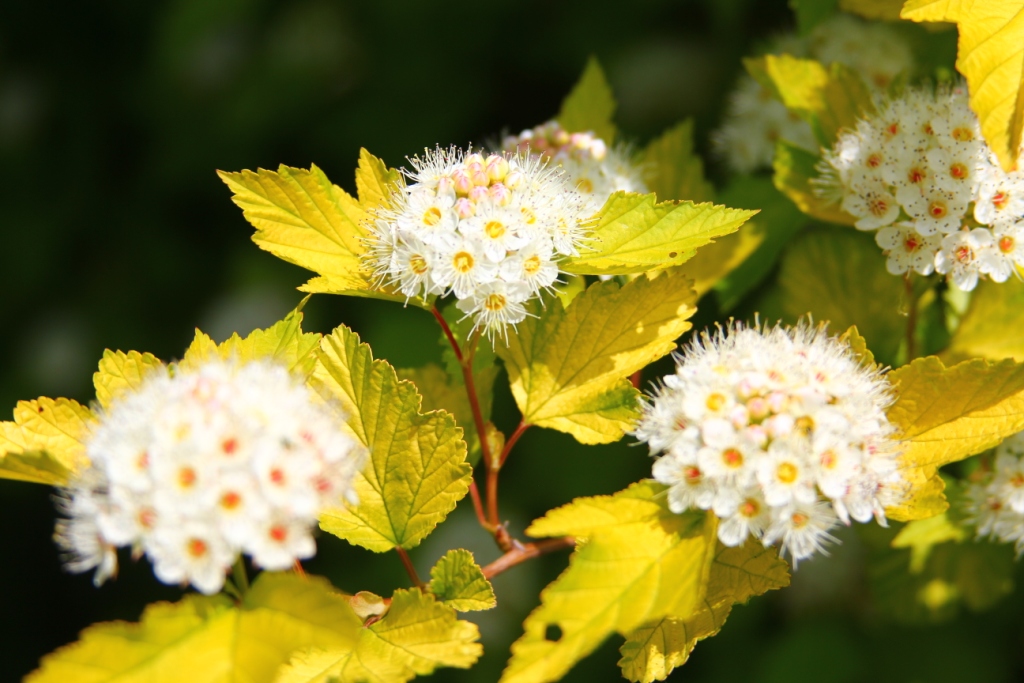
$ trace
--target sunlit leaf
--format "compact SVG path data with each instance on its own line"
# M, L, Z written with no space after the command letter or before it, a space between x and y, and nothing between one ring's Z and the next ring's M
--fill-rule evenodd
M419 675L427 675L442 667L468 668L473 665L482 653L477 625L457 619L453 609L440 603L431 595L414 589L395 591L390 609L381 620L362 630L354 649L349 647L312 651L297 656L281 674L276 683L403 683Z
M702 606L691 617L684 619L665 617L644 625L629 635L620 649L622 656L619 663L625 678L646 683L656 680L664 680L673 669L685 663L697 642L718 633L734 605L744 603L752 597L787 586L790 580L787 562L781 561L775 548L766 548L755 539L748 539L745 545L732 549L719 543L710 571L707 590Z
M733 232L757 212L730 208L709 203L698 204L676 200L657 203L655 195L617 192L611 195L597 216L592 239L580 251L580 255L564 260L559 267L569 273L597 275L639 273L680 264L692 258L697 249L712 242L716 238Z
M501 679L503 683L541 683L559 680L576 662L590 653L615 631L626 636L648 623L666 616L689 618L701 608L715 547L716 517L703 513L674 514L664 506L665 496L656 486L644 483L614 496L582 499L556 511L556 520L539 519L528 531L532 535L565 534L588 537L571 556L569 568L541 593L541 605L526 618L524 635L512 645L512 657ZM595 508L602 510L600 523L595 524L588 514ZM549 628L556 627L560 634L549 640Z
M366 210L388 205L393 194L402 187L402 175L397 169L388 168L385 163L362 147L360 154L356 175L357 192L360 203Z
M239 605L222 596L209 597L192 595L177 603L158 603L148 606L139 623L113 622L97 624L84 630L79 641L44 657L39 669L25 679L32 683L147 683L185 678L192 683L270 683L295 650L302 648L353 648L362 626L344 597L333 592L325 579L263 572Z
M971 294L970 303L948 347L942 354L942 358L949 363L978 357L993 360L1012 358L1018 361L1024 361L1024 297L1024 281L1012 278L1002 284L987 280L981 281Z
M904 6L900 17L919 22L956 22L959 32L956 68L967 78L971 108L978 115L985 140L995 152L1005 170L1009 171L1016 167L1024 124L1024 17L1024 0L909 0Z
M112 401L124 391L137 389L143 380L150 371L163 367L163 363L152 354L133 351L127 353L106 349L99 363L98 371L94 375L93 381L96 391L96 400L105 408L109 407Z
M496 346L508 372L512 391L525 422L570 433L582 443L605 443L618 440L631 427L638 414L637 393L626 377L675 349L675 340L691 326L687 320L694 312L694 298L688 278L677 269L640 277L620 287L614 280L594 284L564 309L559 299L548 299L543 308L535 306L535 315L520 323L505 345Z
M613 120L616 104L611 88L596 58L590 57L584 71L576 85L562 103L561 110L555 118L565 130L572 132L582 132L591 131L598 137L610 144L615 140L616 130Z
M419 544L447 515L468 490L472 470L466 462L466 448L462 431L447 412L420 413L421 398L414 385L398 379L394 370L386 361L373 359L369 346L360 342L358 335L342 325L321 341L313 382L325 398L339 402L347 415L347 422L353 433L370 451L370 461L354 484L360 504L326 510L320 515L321 527L330 533L374 551L381 552L396 547L410 548Z
M14 408L13 422L0 422L0 477L45 484L60 485L66 482L67 475L78 471L89 464L83 441L96 417L89 409L72 400L64 398L53 399L42 397L33 401L21 401Z
M474 560L472 553L463 549L454 549L444 555L431 570L430 592L440 601L459 611L474 611L491 609L497 604L492 586Z

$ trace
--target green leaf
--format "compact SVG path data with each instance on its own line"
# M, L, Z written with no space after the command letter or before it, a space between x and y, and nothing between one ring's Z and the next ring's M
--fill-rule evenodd
M796 15L798 30L801 35L806 35L818 25L835 13L838 0L789 0L789 5Z
M687 119L668 130L659 137L648 144L641 156L644 179L648 187L662 200L687 200L695 202L705 202L714 200L714 187L705 179L702 159L694 152L693 135L693 119Z
M775 548L766 548L754 539L748 539L745 545L732 549L719 543L710 571L707 592L701 608L688 619L665 617L648 623L630 634L620 649L622 656L619 662L624 677L632 681L647 683L656 680L664 680L673 669L685 663L697 642L718 633L735 604L744 603L752 597L787 586L790 580L787 563L781 560Z
M373 359L369 346L360 342L358 335L342 325L322 340L317 354L318 362L311 381L326 399L339 402L348 416L347 422L353 433L370 451L370 461L356 481L355 488L359 501L358 506L332 508L320 514L321 527L326 531L377 553L397 547L410 548L416 546L442 521L468 491L472 470L466 462L466 448L462 431L448 413L437 411L424 414L420 412L421 398L414 385L398 379L394 369L385 361Z
M778 141L773 164L774 173L773 181L776 188L787 196L802 211L808 216L827 222L851 226L857 221L854 217L841 210L837 201L820 195L810 181L819 176L816 166L820 160L819 156L784 141Z
M503 683L543 683L560 679L578 661L598 647L613 631L628 635L644 625L667 615L687 619L701 608L715 547L716 517L706 513L674 514L666 509L663 489L645 482L617 495L582 499L535 522L528 531L532 535L562 535L587 536L587 542L576 547L567 570L541 593L541 605L525 619L525 634L512 645L512 657L501 679ZM550 626L557 626L561 633L555 641L545 637ZM601 522L596 525L589 515L594 508L601 510Z
M360 204L367 210L389 205L392 197L403 185L401 173L396 169L388 168L384 162L368 152L365 148L361 148L356 175L357 192Z
M321 337L319 333L304 333L301 328L302 314L298 309L288 314L284 319L264 330L256 329L243 339L236 333L219 345L198 329L193 341L179 364L181 368L194 370L213 358L233 359L243 363L263 359L271 359L285 365L291 371L306 378L311 374L316 363L315 353Z
M792 244L783 258L778 278L785 312L792 322L810 313L815 321L829 322L832 329L838 331L855 325L883 364L894 364L904 336L907 318L900 314L904 296L904 281L886 271L884 258L870 235L852 231L823 228L807 232Z
M580 132L591 131L598 137L610 144L615 140L616 130L613 120L616 104L611 88L596 58L591 56L580 79L563 102L559 113L555 118L568 132Z
M898 21L905 0L839 0L839 9L844 12L856 14L867 19L889 21Z
M725 205L749 209L759 208L760 212L755 216L734 236L727 237L700 250L699 254L687 264L686 269L696 282L695 288L699 293L705 280L700 269L717 257L722 266L718 269L721 274L711 283L716 291L720 308L724 311L730 311L770 273L783 249L806 224L806 220L800 210L785 196L776 189L768 178L757 176L737 176L722 192L720 198ZM730 257L723 257L722 252L728 248L732 249ZM756 250L751 253L746 253L751 246Z
M0 422L0 477L37 483L60 485L66 483L67 476L87 467L88 460L83 442L96 418L88 408L72 400L64 398L53 399L42 397L33 401L21 401L14 407L14 422Z
M581 250L579 257L571 257L560 264L561 269L570 273L589 275L635 274L680 264L693 257L697 249L712 242L714 238L734 232L757 212L729 208L709 203L697 204L675 200L656 204L656 195L618 192L612 194L596 217L592 241Z
M887 515L897 521L930 517L943 511L947 506L941 494L944 485L936 473L938 468L995 446L1007 437L1024 429L1024 365L1009 360L995 362L978 359L963 362L948 369L937 357L925 357L888 374L897 398L888 411L888 417L898 430L897 437L904 441L900 458L902 473L912 486L912 495L904 504L886 509Z
M276 683L403 683L419 675L428 675L440 667L469 668L482 654L477 626L469 622L458 620L453 610L437 602L432 595L413 589L395 591L389 611L381 620L362 630L355 648L342 648L314 651L297 656L281 674Z
M124 391L137 389L150 371L163 367L163 363L152 354L133 351L127 353L105 349L97 371L94 375L93 381L96 391L96 399L103 408L109 408L113 400Z
M453 549L441 558L431 570L430 592L434 594L438 600L459 611L468 611L487 610L496 606L496 599L491 584L485 577L480 567L475 563L472 553L463 549Z
M687 320L694 312L694 296L685 275L674 269L640 277L620 287L614 280L594 284L564 309L557 298L546 299L543 309L534 304L535 317L528 317L509 338L506 346L498 345L496 350L505 363L513 394L524 422L569 433L582 443L607 443L618 440L632 426L638 414L637 393L626 377L675 349L675 340L691 326Z
M223 596L209 597L192 595L177 603L158 603L148 606L139 623L111 622L94 625L83 631L79 641L42 658L41 667L24 680L33 683L115 683L145 683L172 679L186 674L190 683L269 683L295 650L302 648L353 648L362 626L344 597L333 592L329 583L320 578L263 572L238 606Z
M1024 2L1016 0L910 0L902 8L901 18L919 22L956 22L959 33L956 68L967 79L971 108L978 116L985 140L998 157L1004 170L1010 171L1016 168L1024 129Z
M1020 334L1024 326L1024 281L1012 278L1002 284L987 280L981 281L971 295L970 304L948 347L942 354L943 361L954 362L978 357L993 360L1009 358L1024 362L1024 335Z
M833 145L840 129L853 129L859 119L874 112L873 94L854 71L840 63L835 63L828 67L814 60L797 58L787 54L769 55L743 61L747 69L763 85L768 87L787 108L809 122L820 145L827 148Z

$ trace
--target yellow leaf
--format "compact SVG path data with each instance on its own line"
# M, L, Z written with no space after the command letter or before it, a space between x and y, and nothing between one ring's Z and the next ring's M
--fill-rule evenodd
M852 226L857 219L840 209L838 202L820 195L810 182L819 176L816 166L820 160L818 156L785 141L778 141L773 164L774 173L773 180L776 188L782 192L808 216L827 222Z
M388 205L393 194L400 189L403 183L401 174L398 170L388 168L384 162L368 152L365 148L361 148L356 175L356 185L360 204L367 210Z
M454 549L444 555L431 570L430 592L440 601L458 611L488 610L496 606L496 599L491 585L469 551L462 549Z
M123 391L136 389L150 371L163 367L163 363L152 354L133 351L127 353L106 349L99 363L98 371L94 375L93 381L96 391L96 399L104 408L108 408L113 400Z
M933 548L937 545L948 542L961 542L969 536L963 526L954 525L945 514L940 514L933 517L909 522L897 535L891 542L891 548L910 548L911 552L909 569L911 573L918 574L922 572L926 562Z
M608 443L619 439L632 425L637 415L637 395L627 377L675 348L675 340L691 326L686 320L694 313L694 299L689 280L676 269L640 277L620 287L614 280L595 284L574 299L566 310L557 299L546 300L543 310L536 306L537 317L527 317L508 338L507 346L498 345L497 350L508 371L512 392L525 422L566 432L583 443Z
M321 527L326 531L377 553L397 547L409 548L418 545L467 493L471 477L462 430L448 413L440 411L420 414L421 398L414 385L398 379L394 369L385 361L373 359L369 346L360 342L358 335L342 325L321 341L313 383L326 399L339 402L346 413L349 429L370 451L370 461L356 480L355 489L359 499L359 505L326 510L320 515Z
M64 398L53 399L42 397L33 401L22 401L14 408L14 422L0 422L0 477L56 485L65 483L67 474L76 472L87 466L88 460L83 442L96 417L89 409L72 400Z
M693 257L697 249L712 242L716 238L733 232L758 212L729 208L709 203L698 204L676 200L656 203L656 194L613 193L597 215L591 241L579 251L581 255L564 260L559 266L566 272L587 275L635 274L680 264Z
M898 430L897 437L904 441L900 460L904 478L909 480L913 497L902 505L887 509L887 515L896 520L920 519L940 512L946 507L940 495L944 484L936 474L939 467L993 447L1012 434L1024 430L1024 365L1009 361L995 362L978 359L964 362L947 369L936 356L918 359L888 374L897 398L888 411L888 417Z
M559 113L555 118L568 132L583 132L590 131L610 145L613 141L617 132L612 119L616 108L616 103L610 86L596 58L591 56L580 79L563 102Z
M630 634L620 649L622 656L619 662L624 678L645 683L665 679L673 669L685 663L697 642L718 633L735 604L745 603L749 598L789 585L788 563L781 560L775 548L766 548L755 539L748 539L745 545L731 549L719 543L710 572L707 591L701 608L691 617L684 619L665 617L647 624Z
M219 346L208 336L197 330L193 341L178 366L184 369L195 369L212 358L233 359L242 362L264 359L272 359L287 366L294 373L307 377L311 374L316 362L315 352L318 347L321 335L317 333L305 333L301 331L302 313L299 309L291 312L285 318L266 329L256 329L243 339L236 333Z
M191 683L270 683L293 652L301 648L353 648L361 630L361 623L344 597L333 592L329 583L321 578L263 572L238 606L223 596L208 597L192 595L175 604L159 603L148 606L139 623L109 622L87 627L77 643L64 647L43 658L40 668L25 679L29 683L152 683L158 681L187 680Z
M941 355L945 362L955 362L978 357L993 360L1012 358L1018 361L1024 361L1024 335L1020 334L1024 326L1024 281L1012 278L1002 284L987 280L981 281L971 295L970 303L948 347Z
M1016 167L1024 123L1024 7L1024 0L908 0L899 16L917 22L956 22L959 32L956 69L967 78L972 110L978 115L984 137L999 159L1003 168L1008 171Z
M512 645L512 657L501 679L503 683L543 683L560 679L575 663L597 648L613 631L628 635L650 621L666 616L689 618L700 609L715 548L716 517L706 513L673 514L664 507L664 492L648 484L641 484L617 495L582 499L583 511L561 508L558 523L547 524L543 518L530 527L535 536L539 529L589 537L586 543L579 545L570 558L570 567L541 593L541 605L528 616L524 624L525 634ZM588 520L588 511L596 506L604 511L604 520L597 527ZM549 640L549 628L557 626L558 636ZM620 521L616 521L619 500L623 501ZM646 515L637 514L640 507L647 509ZM650 495L645 502L637 496Z
M693 119L688 119L668 130L658 138L649 143L642 153L642 167L646 185L662 200L688 200L694 202L706 202L714 199L714 189L704 176L703 161L694 151L693 138Z
M436 601L432 595L413 589L395 591L390 609L382 619L361 631L355 648L322 649L298 655L282 672L276 683L403 683L419 675L427 675L442 667L469 668L482 654L477 626L469 622L458 620L453 610Z

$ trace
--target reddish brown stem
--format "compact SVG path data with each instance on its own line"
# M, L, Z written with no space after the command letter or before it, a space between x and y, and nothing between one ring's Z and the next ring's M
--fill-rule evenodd
M634 388L639 390L641 385L642 377L642 370L639 370L631 375L630 380Z
M447 338L461 366L463 359L461 349L455 337L443 316L435 305L431 309L434 316L439 323Z
M296 559L294 562L293 569L297 575L303 578L306 578L306 574L299 560Z
M479 524L493 533L493 529L488 521L486 516L479 491L475 480L471 480L470 489L471 498L474 506L474 510Z
M487 499L488 521L494 528L500 525L498 510L498 476L501 469L497 468L487 467L486 485L487 489Z
M403 564L408 574L416 587L423 589L425 585L420 579L410 558L405 550L400 547L396 547L395 549Z
M559 538L547 539L536 542L523 544L513 540L513 548L493 562L485 566L482 571L486 578L490 579L521 563L541 555L567 548L572 548L575 544L575 538L567 536Z
M522 435L531 425L522 421L507 441L500 456L498 464L499 468L503 466L513 447Z

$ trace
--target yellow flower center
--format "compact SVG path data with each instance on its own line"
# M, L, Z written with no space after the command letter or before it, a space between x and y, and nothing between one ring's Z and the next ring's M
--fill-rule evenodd
M464 274L469 272L474 267L474 259L471 254L465 251L459 251L453 257L452 262L455 269L459 272Z
M435 207L429 207L424 213L422 219L425 226L432 227L435 225L441 220L442 214L439 208Z

